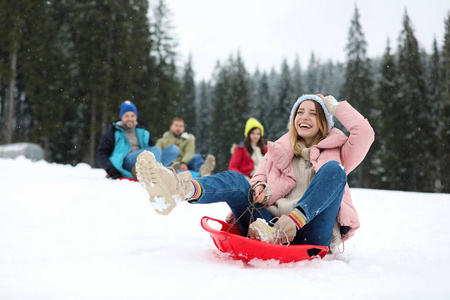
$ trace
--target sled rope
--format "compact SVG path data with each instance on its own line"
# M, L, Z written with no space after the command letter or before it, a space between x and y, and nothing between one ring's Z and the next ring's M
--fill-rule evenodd
M248 194L247 199L250 205L249 206L234 222L226 232L230 232L229 231L240 219L243 216L247 213L247 210L250 214L250 217L249 224L253 223L255 220L255 216L254 218L255 211L260 214L261 217L264 218L263 214L259 211L264 208L264 206L260 207L259 208L255 207L255 202L254 204L253 199L254 191L251 187L248 192ZM247 237L249 237L248 231L247 233Z

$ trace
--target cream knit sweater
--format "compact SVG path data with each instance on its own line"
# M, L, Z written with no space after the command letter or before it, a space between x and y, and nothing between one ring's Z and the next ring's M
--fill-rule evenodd
M314 168L310 160L310 148L303 149L301 157L294 157L292 162L297 181L296 185L285 197L278 200L272 205L267 208L270 213L275 217L279 217L282 215L287 215L291 213L294 209L296 205L301 198L305 192L315 174Z
M253 149L253 153L251 156L252 161L253 159L254 164L254 168L252 172L252 176L253 175L255 171L258 167L260 164L263 157L263 153L262 155L261 150L255 143L251 143Z

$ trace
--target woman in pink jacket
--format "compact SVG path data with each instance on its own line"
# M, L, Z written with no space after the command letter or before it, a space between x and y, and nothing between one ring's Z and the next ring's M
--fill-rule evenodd
M352 203L346 177L364 158L374 140L374 132L367 120L345 101L337 102L332 96L312 95L304 95L294 103L288 122L289 132L273 143L269 142L268 151L249 183L242 174L232 171L227 171L192 181L190 174L170 172L158 163L150 152L144 152L138 157L137 166L138 176L150 195L150 201L157 212L161 214L167 214L183 200L198 204L226 202L229 206L242 234L269 243L311 244L329 246L336 221L341 225L342 241L350 238L359 227L358 215ZM333 115L337 118L350 133L349 137L333 126ZM254 216L259 218L250 224Z

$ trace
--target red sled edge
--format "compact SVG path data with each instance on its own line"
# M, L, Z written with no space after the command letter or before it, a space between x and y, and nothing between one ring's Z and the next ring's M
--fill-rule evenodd
M118 178L121 180L126 180L134 182L138 182L138 179L134 178L120 177Z
M117 179L122 180L126 180L134 182L138 182L138 179L134 178L120 177ZM108 173L106 176L106 178L111 179Z
M282 245L265 243L239 235L233 227L229 232L225 232L231 227L227 222L205 216L201 220L201 226L210 233L216 247L222 252L230 254L233 257L245 261L249 261L253 259L270 260L277 260L281 263L295 262L305 260L311 260L319 257L323 258L328 251L328 247L315 245ZM211 221L219 223L222 227L220 230L215 229L208 224Z

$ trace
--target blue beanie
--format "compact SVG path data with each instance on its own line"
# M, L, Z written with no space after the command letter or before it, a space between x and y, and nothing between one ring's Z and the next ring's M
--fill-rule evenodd
M123 102L120 107L120 119L122 119L122 118L125 113L130 111L135 113L136 117L138 116L138 115L136 107L131 101L127 100Z
M301 103L307 100L312 100L320 104L325 114L327 120L328 126L328 131L330 131L334 126L333 116L328 110L324 102L321 98L316 95L304 95L299 98L298 99L292 108L289 122L292 122L295 112L296 114L297 109Z

